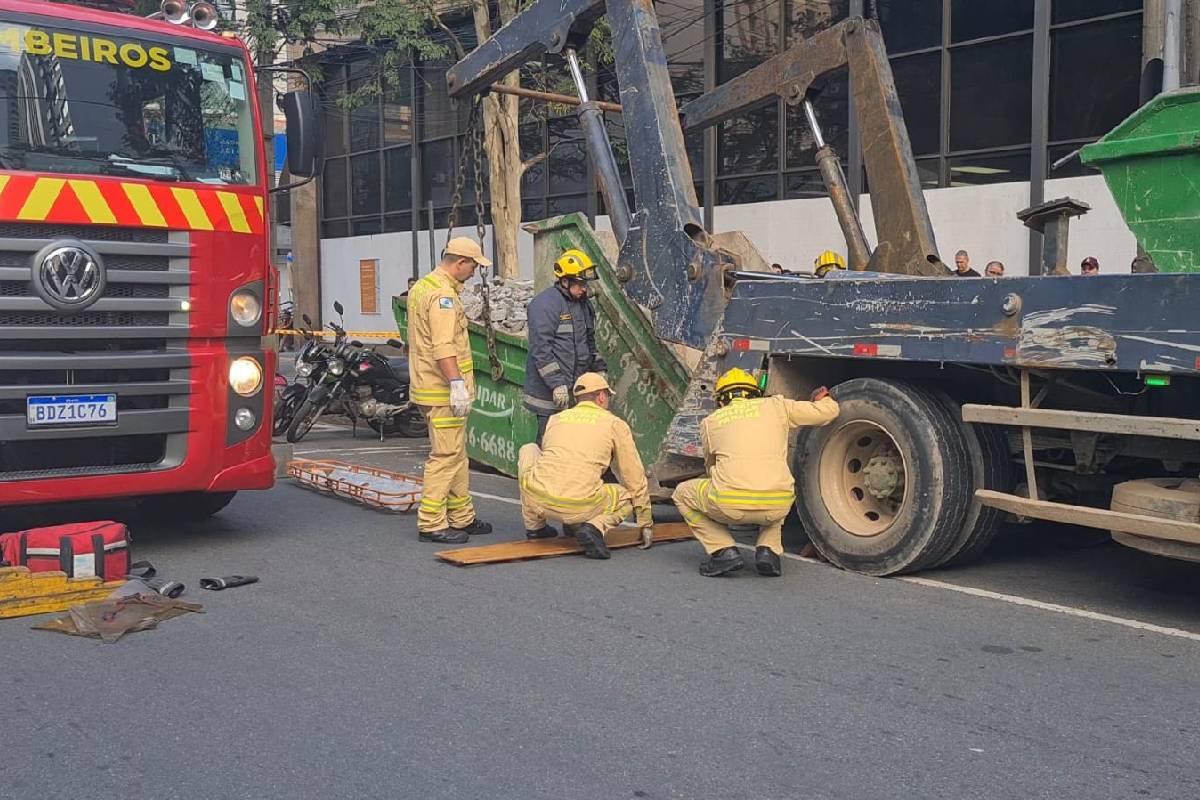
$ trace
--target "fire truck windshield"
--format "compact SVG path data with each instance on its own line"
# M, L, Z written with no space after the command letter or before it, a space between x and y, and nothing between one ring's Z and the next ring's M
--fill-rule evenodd
M205 46L190 39L141 39L91 29L75 30L0 18L0 168L59 174L99 174L167 181L192 181L215 184L249 184L257 182L256 151L250 83L240 51L231 47Z

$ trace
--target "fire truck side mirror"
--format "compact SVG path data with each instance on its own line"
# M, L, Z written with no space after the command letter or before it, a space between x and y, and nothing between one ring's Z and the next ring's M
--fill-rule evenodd
M282 95L278 102L285 115L287 127L286 131L288 170L294 178L310 178L319 174L322 166L324 146L323 137L323 117L315 94L309 91L292 91Z

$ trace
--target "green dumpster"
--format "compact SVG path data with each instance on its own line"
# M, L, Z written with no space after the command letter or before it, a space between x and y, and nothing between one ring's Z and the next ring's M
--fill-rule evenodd
M582 214L573 213L524 226L535 237L536 271L547 272L560 251L573 247L585 250L597 265L600 278L592 302L597 314L597 347L609 368L609 379L615 392L614 410L630 424L643 461L648 467L657 460L660 445L689 384L689 372L676 353L657 338L645 314L625 297L602 242ZM476 401L468 421L468 453L471 459L515 477L519 447L536 439L536 417L522 406L522 398L528 347L525 339L496 331L496 352L500 367L498 377L492 376L485 329L474 322L469 327L476 385ZM404 297L394 297L393 304L399 330L407 337L407 310Z
M1189 87L1160 95L1142 107L1100 140L1083 148L1081 155L1083 163L1099 168L1128 226L1161 272L1200 272L1200 194L1195 185L1196 176L1200 174L1200 87Z

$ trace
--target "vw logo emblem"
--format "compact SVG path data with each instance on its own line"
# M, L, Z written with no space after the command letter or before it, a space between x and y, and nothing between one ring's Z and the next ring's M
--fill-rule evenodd
M50 305L61 311L78 311L86 308L98 300L104 291L106 280L104 267L99 255L78 241L60 241L50 244L34 257L33 264L32 286L37 295Z

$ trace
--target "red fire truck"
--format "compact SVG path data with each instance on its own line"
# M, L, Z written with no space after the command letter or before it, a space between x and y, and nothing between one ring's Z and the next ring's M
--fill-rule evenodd
M268 174L251 60L242 42L201 28L201 3L192 21L186 3L165 3L166 18L150 19L55 3L0 0L0 362L0 507L105 498L140 498L181 518L206 516L225 506L237 490L271 488L270 392L276 357L267 344L275 279L268 252ZM309 92L291 92L280 99L288 118L289 166L295 176L310 176L318 169L319 115Z

